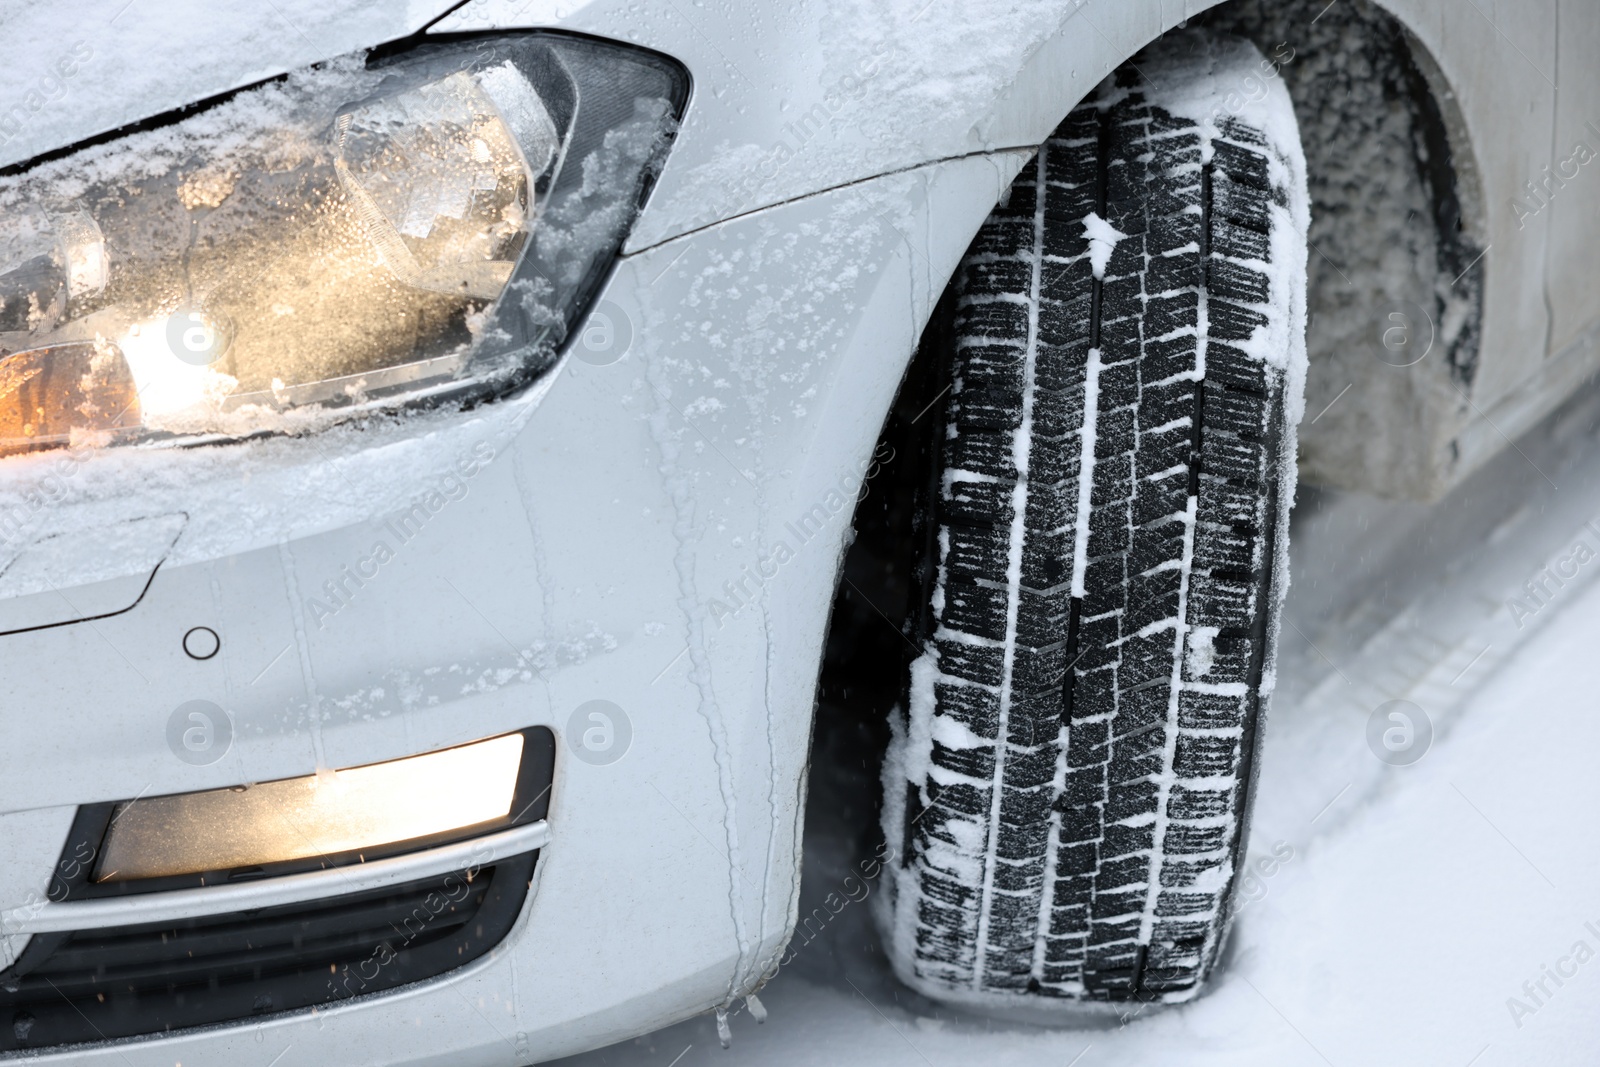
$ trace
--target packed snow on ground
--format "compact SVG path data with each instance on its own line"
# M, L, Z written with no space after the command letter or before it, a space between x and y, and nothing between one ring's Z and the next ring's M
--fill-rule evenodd
M573 1065L921 1065L1151 1065L1590 1064L1600 1043L1600 854L1592 827L1600 796L1592 755L1600 749L1600 719L1594 715L1600 616L1600 391L1580 397L1438 504L1426 507L1304 488L1297 503L1287 619L1239 916L1225 960L1205 994L1187 1006L1143 1011L1126 1020L1047 1024L954 1011L916 996L890 976L865 903L850 903L798 938L786 966L761 995L770 1018L759 1027L745 1011L732 1017L732 1048L721 1050L710 1016L563 1062ZM842 818L819 752L808 816L802 914L810 915L864 859ZM1410 767L1385 765L1367 747L1368 718L1391 698L1409 700L1433 723L1432 747Z

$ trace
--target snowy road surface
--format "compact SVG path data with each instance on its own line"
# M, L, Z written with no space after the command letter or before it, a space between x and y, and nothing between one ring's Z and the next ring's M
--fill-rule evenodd
M1600 587L1600 394L1581 396L1439 504L1429 507L1312 491L1301 495L1294 524L1293 577L1250 848L1252 872L1226 960L1205 996L1181 1009L1149 1010L1128 1021L1046 1027L955 1012L913 995L889 976L869 914L872 901L848 904L825 925L761 994L771 1017L760 1027L743 1011L732 1018L733 1047L722 1051L710 1016L564 1062L571 1065L944 1065L1437 1064L1446 1067L1594 1063L1600 1054L1600 779ZM801 914L812 914L865 852L843 824L827 773L813 773ZM1368 719L1382 705L1376 750L1396 708L1414 720L1413 756L1432 725L1431 745L1407 767L1379 761L1369 743Z

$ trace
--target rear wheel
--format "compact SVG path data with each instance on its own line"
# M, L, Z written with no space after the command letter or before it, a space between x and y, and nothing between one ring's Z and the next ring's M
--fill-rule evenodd
M1305 174L1290 102L1251 44L1187 31L1170 37L1114 74L1056 130L979 233L954 282L954 328L944 356L949 381L932 515L923 651L910 667L906 718L897 725L884 770L886 838L901 852L884 915L895 970L921 992L947 999L1183 999L1195 993L1220 950L1243 843L1263 705L1269 692L1304 368Z

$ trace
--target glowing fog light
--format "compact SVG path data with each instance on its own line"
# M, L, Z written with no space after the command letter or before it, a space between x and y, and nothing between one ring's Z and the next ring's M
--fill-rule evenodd
M523 734L511 734L463 746L387 762L243 787L141 799L117 805L93 881L107 883L259 867L461 835L463 831L504 825L511 816L525 746Z

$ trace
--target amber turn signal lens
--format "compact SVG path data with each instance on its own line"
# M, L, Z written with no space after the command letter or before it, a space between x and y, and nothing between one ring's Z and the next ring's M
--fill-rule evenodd
M0 456L72 444L74 437L95 445L109 444L119 433L138 430L141 424L139 394L124 357L115 344L74 341L0 357Z

